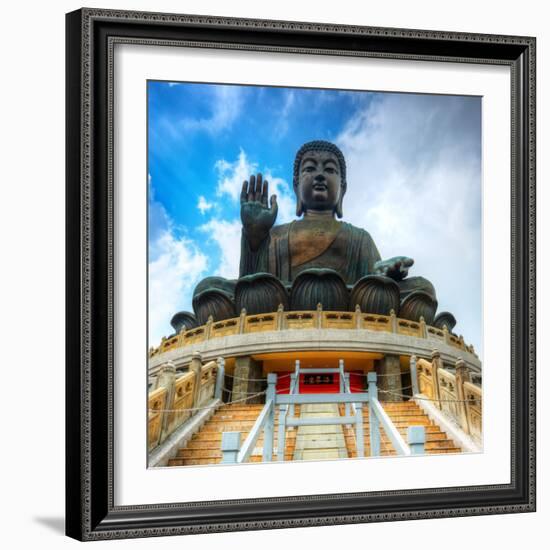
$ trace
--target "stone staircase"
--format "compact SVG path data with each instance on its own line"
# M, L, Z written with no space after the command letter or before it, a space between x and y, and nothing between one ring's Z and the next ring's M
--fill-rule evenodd
M341 425L315 425L311 426L300 426L295 429L295 447L293 460L307 460L330 459L348 458L349 454L342 427ZM309 418L313 419L325 417L334 417L339 415L338 404L302 404L300 418L305 419Z
M462 450L455 445L439 427L431 421L426 413L415 403L411 401L394 403L382 402L384 409L403 438L407 443L407 427L414 425L420 425L425 427L426 433L426 439L425 450L426 454L437 454L458 453ZM355 430L350 426L344 426L344 433L349 458L357 457ZM368 406L364 406L363 411L363 420L365 456L370 456L370 432ZM381 427L381 456L392 456L397 454L384 431ZM340 414L344 416L344 406L340 404Z
M168 466L203 465L221 463L221 436L224 431L241 431L241 444L245 440L262 408L263 404L236 404L222 406L192 438L185 447L179 450L177 455L169 461ZM461 451L429 418L414 401L400 403L382 403L385 410L406 441L408 425L425 425L427 440L425 448L428 454L457 453ZM297 429L286 429L285 460L296 460L300 456L300 449L296 449ZM348 457L352 458L357 456L354 429L350 426L342 426L343 434ZM363 412L365 443L365 455L369 457L370 451L368 407L364 407ZM385 433L381 429L381 455L386 456L396 455ZM262 462L263 434L261 434L249 462ZM278 414L275 414L274 449L273 460L276 460L276 454L278 434ZM301 416L300 406L295 406L295 417ZM344 416L344 405L339 405L339 415ZM303 458L315 458L306 453Z
M223 406L216 411L210 420L206 422L200 431L194 435L185 447L179 450L177 456L169 461L168 466L180 466L214 464L221 462L221 442L222 432L233 431L241 431L241 446L248 435L264 405L260 404L237 404ZM292 460L295 448L296 430L286 430L285 460ZM256 446L248 462L262 462L263 432L258 439ZM276 454L278 439L278 413L275 417L274 450L273 460L277 459ZM300 406L295 406L296 416L300 416Z

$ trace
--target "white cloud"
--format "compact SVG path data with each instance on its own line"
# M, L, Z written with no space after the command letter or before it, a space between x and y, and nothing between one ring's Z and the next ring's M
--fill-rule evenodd
M464 334L468 342L480 347L481 252L480 223L481 180L479 141L474 130L478 119L462 102L449 97L401 95L390 95L360 108L335 141L343 149L348 169L348 190L344 200L344 219L369 231L376 243L383 258L406 254L416 260L409 276L422 275L435 284L441 310L450 310L457 318L457 331Z
M241 223L240 219L229 221L216 219L213 219L198 228L208 235L208 239L216 243L220 250L220 261L219 265L212 274L230 279L237 279L239 275L239 267L241 244Z
M199 199L197 207L201 213L203 215L214 206L214 203L208 202L205 198L205 197L201 195Z
M227 195L235 202L239 201L243 183L244 181L249 179L252 174L258 173L259 167L257 163L250 162L244 150L241 149L238 157L233 163L221 158L216 162L215 167L218 173L218 181L216 192L219 196ZM293 193L288 183L282 178L274 176L270 168L264 168L262 172L264 179L268 181L269 187L269 195L277 195L278 212L276 224L287 223L295 218L295 201Z
M272 133L273 137L280 139L287 134L289 127L289 122L288 117L290 116L292 109L296 103L296 94L294 90L288 90L284 95L284 102L278 114L278 117Z
M192 311L192 293L195 286L204 275L207 267L207 258L192 240L178 235L172 220L162 205L154 200L153 190L150 185L149 222L149 343L153 347L159 344L162 337L171 334L173 330L169 323L171 318L177 311L184 310Z
M224 159L216 160L215 167L218 174L218 180L216 192L220 196L226 194L235 202L240 200L241 189L244 181L249 179L251 174L256 174L258 170L258 165L249 161L244 150L241 149L238 158L233 162L229 162Z
M264 177L269 182L269 191L270 197L273 193L277 196L278 212L276 224L288 223L296 218L295 213L296 209L295 198L293 191L290 191L291 188L285 179L273 176L271 171L269 169L265 171Z
M243 102L242 97L243 92L241 87L235 86L229 86L217 85L208 90L211 94L210 109L210 114L208 117L197 119L186 118L181 121L182 128L187 131L204 131L211 134L216 134L231 127L240 114Z

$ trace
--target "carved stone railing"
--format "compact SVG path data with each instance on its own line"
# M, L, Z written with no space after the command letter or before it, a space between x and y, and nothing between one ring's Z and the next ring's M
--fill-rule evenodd
M439 387L435 378L434 369L431 362L423 359L417 359L416 365L418 376L418 388L420 394L434 400L438 399L438 393Z
M246 334L284 330L316 329L353 329L392 333L440 342L475 355L473 346L466 345L462 336L457 336L449 332L446 327L442 329L426 325L422 317L419 322L398 318L392 311L390 315L362 313L358 306L354 312L332 311L323 311L320 304L316 311L284 311L280 306L277 312L253 315L247 315L244 309L239 317L214 322L211 317L205 325L182 332L169 338L163 338L159 347L150 349L149 356L153 357L178 348L207 341L211 339L240 334Z
M149 451L161 444L182 425L204 407L221 396L224 374L223 359L220 364L215 361L211 361L203 365L200 357L197 353L193 358L189 367L189 371L179 376L174 365L170 360L161 366L155 379L153 390L149 391L148 404L148 447Z
M411 374L414 396L421 400L425 399L429 401L457 425L468 435L478 442L482 440L482 387L472 382L469 370L462 359L457 359L454 373L444 369L439 353L435 350L432 354L432 362L411 356Z
M149 393L148 400L148 449L151 450L159 444L162 429L163 409L165 409L167 391L166 388L161 387Z
M482 433L482 395L481 388L466 380L463 385L464 391L464 397L466 400L466 412L469 424L470 434L477 439L481 439Z
M216 383L217 363L212 361L203 366L202 366L200 378L200 388L195 401L195 406L200 407L209 402L214 396Z

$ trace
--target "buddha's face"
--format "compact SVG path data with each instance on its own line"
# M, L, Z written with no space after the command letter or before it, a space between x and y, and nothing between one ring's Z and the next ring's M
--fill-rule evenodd
M324 151L310 151L305 153L301 161L299 171L299 177L298 194L306 210L325 211L334 211L336 205L340 197L342 191L340 167L337 157L333 153Z

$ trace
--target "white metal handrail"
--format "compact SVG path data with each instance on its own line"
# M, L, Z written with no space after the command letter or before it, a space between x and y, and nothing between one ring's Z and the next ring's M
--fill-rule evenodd
M425 433L424 426L409 426L409 446L404 440L379 401L376 383L376 373L368 373L368 391L352 393L348 377L344 373L342 360L338 369L300 369L299 361L296 361L296 369L292 376L288 394L276 394L277 375L273 373L268 374L268 388L266 394L266 403L243 445L240 449L240 432L225 432L222 436L223 462L244 462L250 457L261 431L264 430L263 461L271 461L273 450L274 422L275 408L279 406L279 421L277 455L277 461L284 460L286 432L287 427L330 425L346 425L355 425L357 456L364 457L363 417L362 413L363 403L369 406L370 442L371 456L379 456L381 448L380 429L381 425L397 453L406 456L413 454L420 454L424 453ZM299 394L299 377L301 373L326 373L332 372L340 374L340 394ZM346 404L345 416L313 418L294 418L294 405L313 404L320 403Z

